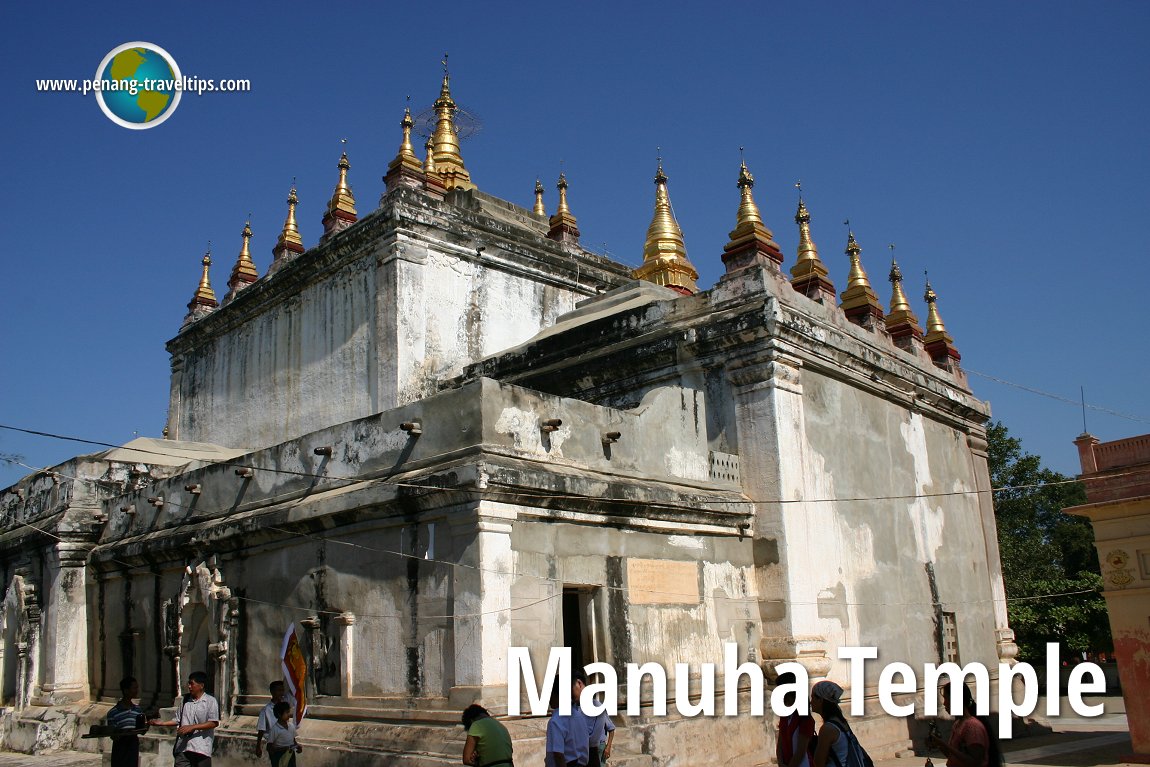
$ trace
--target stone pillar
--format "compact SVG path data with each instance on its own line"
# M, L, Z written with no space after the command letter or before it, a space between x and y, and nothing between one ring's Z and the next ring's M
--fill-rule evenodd
M335 617L335 621L339 627L340 669L340 695L345 698L352 698L354 688L354 628L356 621L356 616L350 612L345 612Z
M87 700L89 696L89 679L88 660L89 646L86 595L86 562L93 544L63 540L56 544L56 567L52 568L52 579L46 594L46 620L44 630L42 680L36 704L49 706Z
M514 508L505 504L482 500L475 509L475 516L457 523L454 533L459 559L453 573L455 678L451 693L451 705L460 709L480 699L492 713L506 713L507 658L512 639L510 613L514 563L511 541L512 522L517 517Z
M996 651L1000 663L1015 664L1018 651L1013 630L1009 627L1005 589L1002 576L1000 553L988 465L988 444L984 433L973 433L968 436L968 446L971 452L974 481L977 488L981 524L983 531L989 584L993 602L995 629ZM991 669L992 676L997 677L997 669Z
M809 497L804 480L809 467L805 466L806 446L801 361L779 349L770 349L758 359L730 369L729 374L734 387L743 491L755 501ZM753 533L755 541L757 587L763 631L760 647L762 661L769 670L788 660L802 663L812 678L826 676L832 668L827 639L819 632L818 588L810 579L810 569L791 565L806 560L812 550L813 532L795 508L782 504L757 505Z

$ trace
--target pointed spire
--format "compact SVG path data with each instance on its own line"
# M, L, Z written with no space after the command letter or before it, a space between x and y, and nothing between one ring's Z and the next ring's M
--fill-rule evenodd
M338 163L339 179L322 221L324 232L320 240L325 239L345 229L356 221L358 217L356 212L354 195L347 181L347 177L350 166L346 151L344 151Z
M937 296L927 278L924 298L928 305L927 332L924 341L925 349L932 359L935 365L948 370L954 370L961 358L953 343L953 339L946 329L937 308Z
M742 161L737 185L740 190L741 199L737 214L736 228L729 233L729 242L725 245L722 259L729 274L757 263L771 267L777 271L783 259L779 246L773 239L773 233L764 224L752 193L754 180L745 163Z
M892 285L892 293L890 303L890 310L885 319L887 329L896 345L905 350L912 352L921 347L923 332L918 320L911 307L901 285L903 278L897 262L893 257L894 245L889 246L892 252L891 269L889 273L889 279Z
M414 123L409 108L405 108L405 113L401 125L403 134L401 144L396 156L390 161L387 172L383 179L389 191L401 186L416 188L422 185L424 178L424 167L415 153L414 147L411 141L411 134Z
M835 303L835 290L833 284L828 278L829 272L819 256L817 249L811 237L810 226L811 217L806 207L801 194L801 181L795 185L800 189L799 201L795 221L799 228L799 243L796 263L791 270L791 283L795 290L821 303Z
M849 321L871 330L878 328L885 329L885 323L882 323L884 311L878 298L861 263L861 249L852 231L848 227L848 241L845 251L850 260L850 269L847 288L841 295L842 301L841 308Z
M250 240L252 236L249 219L245 224L241 235L243 242L241 249L228 281L229 291L224 300L225 304L229 302L243 289L256 282L259 278L258 272L250 255Z
M437 114L436 128L432 137L434 149L434 169L442 178L447 190L458 188L466 190L475 188L466 169L460 152L459 141L453 118L458 108L451 95L446 53L443 62L444 72L440 96L432 105Z
M444 180L436 170L434 155L434 144L433 139L429 137L425 145L426 153L426 158L424 166L424 188L428 195L440 200L444 198L446 191Z
M543 201L544 188L539 179L537 177L534 190L535 200L533 213L538 216L546 216L546 210Z
M202 259L202 273L200 282L191 300L188 304L188 312L183 322L184 326L199 319L216 310L219 305L210 283L209 271L212 262L211 258L210 243L209 248Z
M655 178L656 194L654 215L648 229L644 249L644 263L634 271L635 278L671 288L689 296L699 291L696 283L698 273L688 259L682 233L673 213L667 188L668 179L663 170L660 157Z
M567 200L567 193L568 183L564 175L561 171L557 185L559 196L558 210L549 220L548 238L563 243L574 245L578 243L579 233L576 219L570 210ZM541 205L541 193L537 193L539 201Z
M271 271L276 271L289 261L302 254L305 250L296 221L295 211L299 201L294 180L287 199L288 211L283 228L272 251L274 258Z

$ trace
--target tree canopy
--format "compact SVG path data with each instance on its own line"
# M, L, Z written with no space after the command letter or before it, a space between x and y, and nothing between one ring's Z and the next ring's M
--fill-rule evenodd
M1062 513L1062 509L1086 503L1084 486L1059 473L1043 467L1040 457L1024 452L1020 440L1011 436L1001 421L988 425L988 461L994 497L998 536L1010 625L1014 630L1022 661L1044 658L1046 642L1058 642L1064 651L1109 651L1112 645L1093 531L1089 520Z

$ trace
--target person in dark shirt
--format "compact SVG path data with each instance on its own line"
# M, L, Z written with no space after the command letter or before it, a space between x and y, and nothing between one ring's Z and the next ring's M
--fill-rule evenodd
M134 732L112 735L111 767L139 767L139 735L134 731L144 727L145 715L141 708L133 702L139 695L139 685L135 677L127 677L120 682L121 698L109 712L107 718L107 725L118 730Z

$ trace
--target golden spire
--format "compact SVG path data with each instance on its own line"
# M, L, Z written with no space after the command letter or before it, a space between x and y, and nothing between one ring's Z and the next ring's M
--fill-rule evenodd
M579 235L576 219L570 210L567 200L567 193L568 183L564 175L561 171L557 184L557 188L559 192L559 201L557 211L549 220L549 227L548 238L571 244L577 244ZM541 191L536 194L541 206Z
M667 177L663 171L660 157L655 178L656 194L654 215L648 229L644 249L644 263L634 271L635 278L672 288L686 295L696 293L698 273L688 259L681 230L673 214L667 188Z
M210 283L209 270L212 263L211 259L210 242L209 247L202 259L202 273L200 282L191 300L188 304L188 312L184 320L184 325L199 319L217 308L219 304Z
M258 273L250 254L250 240L252 236L249 219L245 224L242 233L243 243L236 262L232 270L228 283L230 289L225 301L231 301L239 291L258 280Z
M570 209L567 200L567 193L568 183L563 172L561 172L557 183L557 187L559 194L559 201L557 211L558 214L570 214Z
M397 156L398 158L409 159L418 163L413 146L411 142L411 132L414 124L409 107L405 107L405 115L401 122L402 134L403 135L401 145Z
M875 322L883 319L884 311L878 298L861 263L861 249L851 230L848 227L848 242L845 252L849 257L851 263L847 289L841 294L842 302L841 307L850 321L868 328Z
M433 140L430 136L425 144L426 158L424 166L424 172L428 174L436 173L436 167L434 159L434 144Z
M288 213L282 230L272 251L274 259L269 273L276 271L287 262L305 251L296 221L295 212L298 200L294 179L287 199L288 207Z
M928 279L926 282L926 286L924 298L928 305L927 332L927 338L934 337L942 337L949 341L954 341L947 331L936 306L937 300L937 295L933 289Z
M418 187L424 176L424 167L416 155L411 140L411 132L414 124L409 108L405 108L405 113L401 124L403 135L401 145L396 155L389 164L384 180L389 191L399 186ZM429 159L431 155L430 148L428 153Z
M937 308L937 296L927 278L924 298L928 305L927 328L927 333L924 339L925 349L937 366L949 369L962 358L953 344L953 339L946 329Z
M347 181L347 176L350 164L345 150L341 155L338 165L339 171L339 179L322 221L325 238L345 229L357 220L354 195Z
M443 59L444 72L440 96L432 105L437 114L436 128L432 138L434 149L434 169L443 179L445 187L449 190L456 188L467 189L475 188L466 169L460 152L459 141L454 122L454 115L458 108L450 93L449 73L447 65L447 53Z
M811 217L801 196L801 181L795 185L800 189L800 195L795 221L799 226L799 241L796 264L791 268L792 284L796 291L820 301L833 301L835 296L834 286L828 278L829 271L821 260L811 237L810 226Z
M747 168L746 163L742 161L737 185L740 189L741 199L737 214L737 223L735 229L731 231L722 258L728 274L756 263L763 263L777 268L784 258L778 245L773 239L773 233L764 224L752 193L754 179Z
M904 292L901 283L903 278L897 262L893 256L894 247L891 243L892 258L889 279L892 285L892 295L890 303L890 310L885 319L887 329L895 343L901 347L906 348L912 343L909 339L922 340L923 333L917 317L914 313Z
M546 212L543 200L544 188L539 179L537 178L534 191L535 199L533 214L540 216L545 216Z

